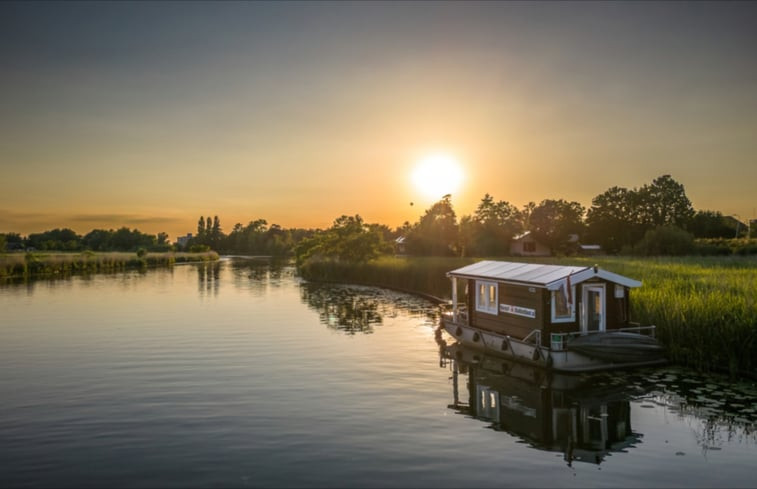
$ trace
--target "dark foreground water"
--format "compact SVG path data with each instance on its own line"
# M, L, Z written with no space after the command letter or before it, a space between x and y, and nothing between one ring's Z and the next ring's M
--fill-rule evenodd
M414 296L374 288L307 284L296 279L291 268L237 259L209 265L180 265L172 269L1 285L0 294L0 487L79 487L757 487L757 390L754 385L668 368L596 376L560 377L439 345L436 307Z

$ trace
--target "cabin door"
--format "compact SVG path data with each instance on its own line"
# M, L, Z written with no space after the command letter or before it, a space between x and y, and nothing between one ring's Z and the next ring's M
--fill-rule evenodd
M588 333L606 330L606 311L605 288L603 284L600 285L587 285L583 287L582 307L581 330L584 333Z

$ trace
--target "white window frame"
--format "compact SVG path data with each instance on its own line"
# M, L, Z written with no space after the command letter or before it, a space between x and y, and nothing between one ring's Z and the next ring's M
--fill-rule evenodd
M476 280L476 311L496 315L498 314L498 285L496 282ZM494 302L490 302L490 293L492 286L494 293ZM484 291L482 296L482 286Z
M556 300L555 298L556 294L562 293L560 289L551 291L551 323L559 323L576 322L576 286L572 284L571 289L571 303L569 304L570 310L570 317L566 316L556 317Z

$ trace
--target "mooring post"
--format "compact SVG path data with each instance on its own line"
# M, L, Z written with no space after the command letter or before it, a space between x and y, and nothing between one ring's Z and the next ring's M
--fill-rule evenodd
M455 276L450 277L452 288L452 293L453 315L453 321L456 322L458 321L458 310L457 287L457 280Z

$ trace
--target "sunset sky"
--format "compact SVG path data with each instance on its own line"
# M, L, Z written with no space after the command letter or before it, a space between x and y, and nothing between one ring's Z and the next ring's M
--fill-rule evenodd
M218 215L226 233L237 223L263 218L286 227L327 227L338 215L359 213L367 221L396 226L415 221L437 197L414 183L414 166L431 153L458 160L463 179L451 198L459 215L471 213L485 193L518 206L548 198L575 200L588 207L593 197L612 186L639 187L666 173L684 185L694 207L738 215L744 222L757 214L757 2L647 2L418 2L271 2L89 2L1 2L0 11L0 232L30 233L67 226L83 234L95 228L135 227L146 233L168 232L172 238L195 230L199 215Z

